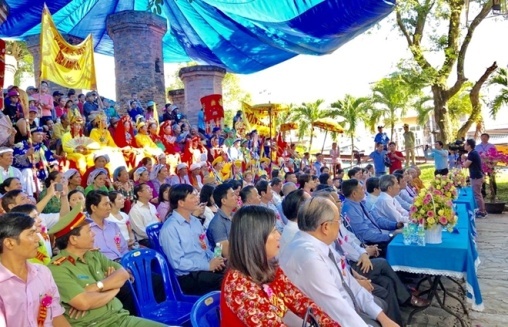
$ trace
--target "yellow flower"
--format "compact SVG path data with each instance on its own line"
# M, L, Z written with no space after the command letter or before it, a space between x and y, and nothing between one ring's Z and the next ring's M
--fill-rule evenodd
M441 186L439 185L437 185L436 188L437 190L441 190Z
M451 197L451 193L450 192L446 192L445 194L447 197Z
M441 210L438 210L438 213L441 217L444 213L444 210L443 209L439 209Z
M435 219L433 218L428 218L427 220L427 224L431 225L435 224Z
M419 213L420 211L420 214L424 215L425 214L425 210L423 208L421 209L420 209Z

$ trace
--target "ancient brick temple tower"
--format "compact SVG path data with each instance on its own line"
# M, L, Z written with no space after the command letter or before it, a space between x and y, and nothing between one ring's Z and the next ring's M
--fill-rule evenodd
M181 111L186 114L191 124L197 124L197 115L201 108L200 98L204 96L214 94L222 94L222 82L226 73L224 68L213 66L203 65L201 66L191 66L180 69L179 76L184 84L184 98L185 108Z
M127 100L131 98L131 93L136 92L140 101L144 106L149 100L154 100L160 113L164 107L165 99L164 62L162 51L162 39L167 30L167 21L158 15L148 12L128 10L109 15L106 22L108 34L113 41L114 49L117 102L125 105Z

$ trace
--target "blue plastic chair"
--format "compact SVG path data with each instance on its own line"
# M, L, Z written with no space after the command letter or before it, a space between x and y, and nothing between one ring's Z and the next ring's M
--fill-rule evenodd
M220 291L214 291L204 295L193 305L191 313L191 323L193 327L220 327Z
M145 248L131 251L123 256L121 262L122 266L129 270L135 279L135 284L129 283L133 294L136 308L140 317L172 325L180 325L186 322L190 319L190 313L194 302L179 301L175 296L171 278L168 272L168 265L165 258L159 253L153 250ZM152 269L159 265L162 276L166 298L163 302L157 303L153 292L152 277Z
M146 227L146 232L152 249L156 250L158 253L162 254L167 261L168 272L170 276L172 282L175 295L177 300L181 301L190 302L194 302L198 300L201 296L193 295L188 295L184 294L181 288L174 270L166 256L160 244L159 240L159 236L163 223L156 223L150 225Z

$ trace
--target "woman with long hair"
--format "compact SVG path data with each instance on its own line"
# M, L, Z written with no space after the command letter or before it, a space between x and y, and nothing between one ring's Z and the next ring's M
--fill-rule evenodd
M70 123L70 131L66 133L62 136L62 145L63 149L66 154L68 159L76 164L77 169L83 174L86 172L87 166L87 161L90 156L90 150L86 146L80 144L76 146L71 141L78 138L83 138L83 121L81 117L73 117Z
M136 159L138 155L141 155L142 151L136 149L136 143L134 133L134 131L129 114L124 116L122 116L116 126L114 134L114 140L118 147L122 149L123 156L126 162L130 168L135 167L136 163Z
M165 183L160 185L160 187L158 191L158 202L157 211L158 215L161 220L161 222L165 222L166 219L171 211L171 208L169 200L170 193L171 189L171 185Z
M335 322L291 282L280 268L276 259L279 252L280 235L275 226L276 218L272 210L259 206L245 206L238 210L233 217L229 239L229 268L223 280L220 303L221 317L221 325L228 326L285 326L284 318L289 311L303 319L309 308L317 319L320 326L341 326Z
M39 196L39 200L45 197L49 188L54 184L58 183L63 185L63 174L58 171L51 171L44 182L44 187ZM42 213L48 214L51 213L59 213L61 208L61 202L59 196L56 195L51 198L42 211Z
M105 219L116 224L117 224L120 230L123 237L130 247L135 241L134 235L130 225L130 221L129 216L125 213L121 211L124 207L125 202L125 198L120 192L116 191L112 191L108 194L111 204L111 211L110 216Z
M0 194L4 194L12 190L22 190L22 185L20 179L16 177L10 177L6 179L0 184Z
M205 217L205 220L202 222L205 229L207 229L211 221L217 212L218 208L214 201L213 196L213 191L215 190L215 186L211 184L204 184L200 192L200 196L199 203L206 203L203 216Z

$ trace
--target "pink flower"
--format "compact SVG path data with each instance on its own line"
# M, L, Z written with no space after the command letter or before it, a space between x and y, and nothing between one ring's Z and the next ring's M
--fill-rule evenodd
M47 231L45 226L41 226L41 234L47 233L45 232Z
M415 206L411 206L410 211L410 213L414 213L418 211L418 208Z
M116 245L119 245L121 241L120 236L119 234L118 234L114 236L114 241Z
M40 302L41 305L45 307L49 307L52 303L52 299L53 299L51 295L46 294L46 295L43 296Z
M427 216L430 217L434 217L435 213L434 212L429 210L427 213Z
M446 217L442 216L438 218L440 219L439 220L440 224L444 225L448 224L448 221Z
M269 298L271 298L274 294L273 290L271 288L268 284L263 284L263 289L265 293L266 293Z
M423 200L423 204L426 205L430 203L431 202L431 198L430 196L426 196Z
M202 241L204 240L206 235L204 234L206 233L203 233L199 235L199 240Z

